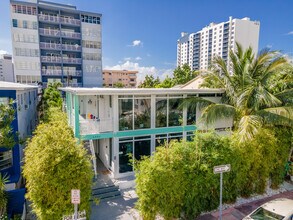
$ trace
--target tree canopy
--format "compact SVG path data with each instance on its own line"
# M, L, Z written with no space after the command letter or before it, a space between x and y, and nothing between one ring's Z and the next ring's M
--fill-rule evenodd
M12 123L15 117L15 114L14 103L11 99L10 102L7 104L0 104L0 147L12 148L16 144L16 140L17 136L13 131L12 127Z
M230 117L234 118L234 129L241 134L240 141L246 141L252 138L262 126L278 125L293 126L293 111L292 100L285 97L293 97L293 91L284 86L286 89L278 93L271 88L271 80L280 76L280 70L288 65L287 60L276 51L263 50L256 58L252 52L252 47L245 50L238 43L236 52L230 51L229 55L231 63L227 64L221 57L217 57L214 61L212 68L208 74L204 76L204 80L203 87L214 88L224 88L225 92L221 103L215 103L199 98L195 98L195 100L186 100L185 104L189 104L193 102L200 103L204 106L202 117L206 123L212 123L218 119Z
M25 151L23 174L26 179L27 192L26 196L32 203L32 209L37 214L38 218L42 220L61 219L63 215L68 215L74 212L73 206L71 203L71 189L80 189L81 201L79 209L84 210L89 214L89 202L91 194L91 189L93 174L90 159L84 147L75 139L71 128L68 126L66 114L57 108L50 108L48 111L48 120L44 123L39 124L31 140L29 140Z
M158 78L160 77L154 78L154 76L152 75L146 75L144 80L139 86L139 88L170 88L176 85L179 85L184 84L195 78L200 73L197 71L192 71L189 66L188 64L184 64L182 67L178 67L173 71L173 75L171 76L166 76L166 78L162 81Z

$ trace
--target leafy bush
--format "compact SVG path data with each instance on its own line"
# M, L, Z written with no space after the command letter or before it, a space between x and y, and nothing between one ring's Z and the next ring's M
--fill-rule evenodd
M80 189L81 201L78 209L86 210L89 215L89 201L91 193L91 187L93 174L90 160L85 149L77 141L74 137L71 128L67 125L66 114L57 109L49 109L49 120L45 123L40 124L37 128L32 139L28 142L28 146L25 150L25 156L23 172L26 181L26 185L28 192L26 196L32 203L32 208L40 220L61 219L63 215L73 214L74 210L71 201L71 189Z
M273 186L278 186L282 179L278 174L284 167L288 153L290 144L284 140L283 147L279 148L280 140L277 139L275 132L263 128L257 135L254 140L248 143L239 143L237 133L230 137L219 136L215 133L197 133L193 142L173 142L167 147L159 147L156 153L150 158L145 158L136 165L136 190L139 198L136 204L144 219L154 219L156 215L160 215L167 219L178 218L193 219L201 213L205 211L209 211L217 208L219 204L219 175L213 174L213 167L217 165L226 164L231 164L231 172L223 174L223 201L227 203L234 202L238 196L248 196L254 193L264 193L269 177L271 177Z

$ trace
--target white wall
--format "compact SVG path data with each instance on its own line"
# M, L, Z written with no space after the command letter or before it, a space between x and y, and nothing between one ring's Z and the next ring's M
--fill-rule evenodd
M13 68L12 59L4 59L4 57L5 55L0 56L0 68L1 66L0 73L0 80L10 82L14 82L14 77Z
M109 140L111 139L101 139L98 141L99 153L99 157L103 163L106 168L109 169L110 167L109 162L110 164L110 145Z

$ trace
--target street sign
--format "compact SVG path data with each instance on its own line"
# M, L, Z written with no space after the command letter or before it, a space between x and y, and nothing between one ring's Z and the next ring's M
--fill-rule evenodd
M219 214L219 219L222 220L222 193L223 177L223 173L225 172L229 172L231 169L231 165L229 164L225 164L227 165L223 165L215 166L213 168L213 173L216 174L220 174L220 197Z
M231 169L231 165L229 164L224 165L214 166L213 170L214 174L222 173L227 172L229 172Z
M80 204L80 190L78 189L72 189L71 192L71 203L74 204Z

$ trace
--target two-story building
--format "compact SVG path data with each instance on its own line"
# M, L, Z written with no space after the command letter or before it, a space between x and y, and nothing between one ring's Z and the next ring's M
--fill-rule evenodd
M14 100L15 118L11 125L13 132L18 134L20 139L24 140L31 135L37 123L37 114L38 92L38 86L33 86L15 83L0 81L0 104L8 104L10 100ZM8 205L7 210L10 215L15 213L20 214L22 211L24 200L24 195L26 189L22 188L23 183L21 175L21 170L23 154L23 150L24 146L20 144L16 144L13 148L9 148L3 147L0 148L0 171L3 177L5 174L8 178L8 181L5 186L8 194Z
M114 178L121 178L133 174L133 169L129 155L132 154L136 160L145 155L150 155L155 152L157 146L174 139L191 139L196 129L207 128L198 120L201 113L200 109L182 108L179 107L183 99L187 97L197 96L212 100L216 102L220 101L223 91L222 89L183 89L179 88L163 89L132 89L98 88L71 88L70 87L60 89L66 93L66 104L69 123L72 127L76 137L85 140L89 140L93 145L94 150L107 169L109 169ZM230 120L219 120L212 126L216 129L228 128L232 126Z

